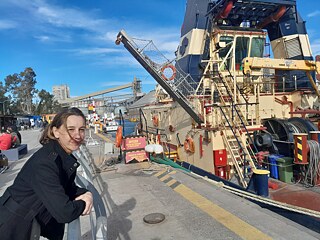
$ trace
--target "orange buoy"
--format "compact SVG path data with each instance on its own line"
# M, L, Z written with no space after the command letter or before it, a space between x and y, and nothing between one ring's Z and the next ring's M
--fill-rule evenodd
M171 81L171 80L175 79L176 73L176 68L171 64L166 64L168 65L164 65L161 69L161 75L163 79L167 81ZM171 69L172 73L171 77L169 77L169 78L164 75L165 68L166 70L167 68Z
M116 134L116 139L115 144L118 149L121 145L123 135L123 131L121 130L123 130L122 126L118 126Z
M187 137L184 142L184 148L186 152L193 153L195 152L195 147L193 139L191 137Z

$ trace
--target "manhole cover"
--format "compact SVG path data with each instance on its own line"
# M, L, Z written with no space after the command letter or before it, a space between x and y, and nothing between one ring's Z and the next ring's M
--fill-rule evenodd
M156 224L161 222L165 219L165 215L161 213L152 213L147 215L143 218L144 222L145 222L149 224Z

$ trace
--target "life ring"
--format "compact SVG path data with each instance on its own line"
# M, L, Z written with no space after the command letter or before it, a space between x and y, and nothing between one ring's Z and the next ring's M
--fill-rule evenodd
M195 152L195 147L193 139L191 137L187 137L184 142L184 148L186 152L193 153Z
M152 120L154 126L157 127L158 127L159 123L159 119L157 115L153 115Z
M176 68L171 64L166 64L168 65L164 65L161 69L161 75L164 80L169 81L174 80L176 75ZM164 74L165 69L167 69L168 68L172 70L172 74L170 78L167 78Z
M115 144L118 149L121 145L123 135L123 131L121 130L123 130L122 126L118 126L116 134L116 139Z

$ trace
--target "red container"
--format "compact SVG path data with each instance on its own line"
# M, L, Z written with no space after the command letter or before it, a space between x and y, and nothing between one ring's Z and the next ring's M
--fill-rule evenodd
M218 150L215 150L213 151L214 155L214 166L217 167L223 167L227 166L227 154L226 149L222 149Z
M216 167L215 170L215 175L221 178L226 179L227 179L227 176L226 167Z

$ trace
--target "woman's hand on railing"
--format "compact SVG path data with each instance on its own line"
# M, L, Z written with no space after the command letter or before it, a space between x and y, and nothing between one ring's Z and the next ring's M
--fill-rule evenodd
M75 198L75 200L83 200L85 203L85 208L82 214L83 215L89 215L91 211L93 204L93 198L92 193L88 191L88 192L85 193Z

